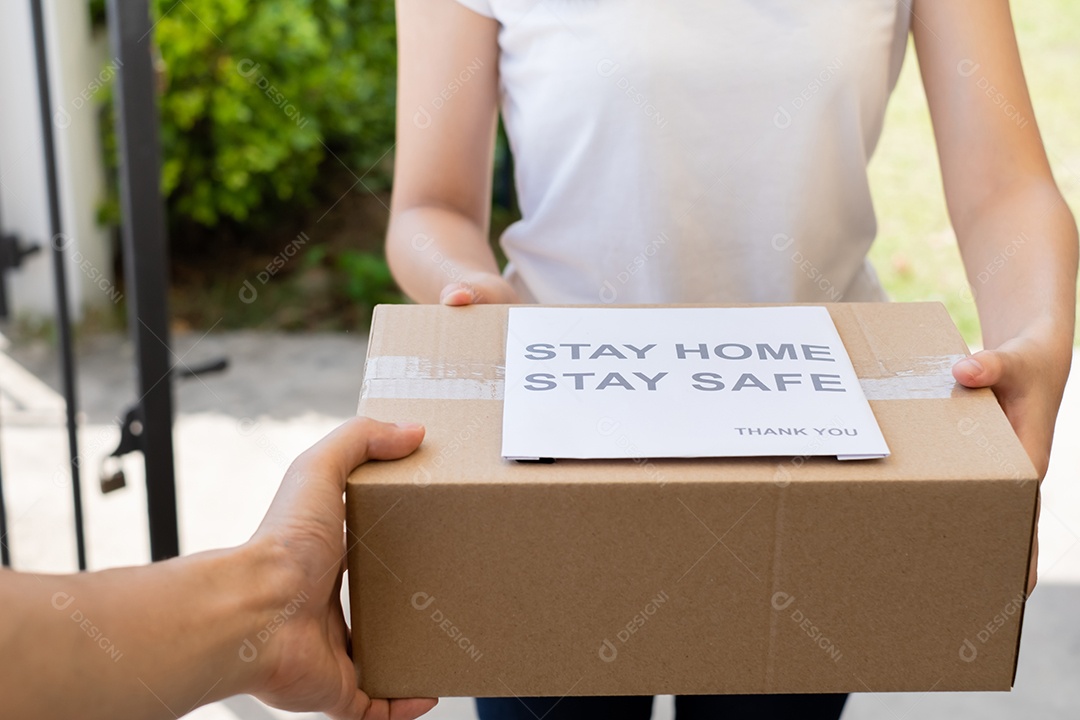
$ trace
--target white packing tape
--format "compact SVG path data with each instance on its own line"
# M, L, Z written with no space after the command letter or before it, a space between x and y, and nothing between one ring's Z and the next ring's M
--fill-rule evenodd
M361 397L373 399L467 400L503 400L505 368L500 365L486 365L479 363L446 365L415 356L378 356L368 360ZM951 373L951 367L965 355L949 355L919 358L906 369L891 376L859 379L867 400L949 399L958 387Z

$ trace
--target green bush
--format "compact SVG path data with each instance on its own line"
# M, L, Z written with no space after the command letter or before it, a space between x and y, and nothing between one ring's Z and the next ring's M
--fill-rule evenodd
M164 64L164 88L161 100L162 184L173 222L191 221L209 227L227 219L243 225L272 220L286 210L297 207L320 189L321 167L339 160L358 176L370 187L387 185L384 169L372 167L392 145L394 132L394 83L396 58L392 0L184 0L154 0L156 42Z

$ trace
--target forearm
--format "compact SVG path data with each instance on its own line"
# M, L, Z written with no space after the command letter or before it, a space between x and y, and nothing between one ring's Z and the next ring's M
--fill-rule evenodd
M487 230L459 212L434 206L418 206L399 211L393 215L389 226L386 247L388 261L396 281L405 293L417 303L434 303L439 301L442 289L449 284L468 281L479 274L499 274L498 264L487 238Z
M12 661L0 676L0 692L6 711L19 718L175 718L202 704L244 691L257 671L257 663L245 662L239 654L246 638L258 645L257 632L274 617L276 601L266 577L251 571L261 563L236 562L239 554L253 552L247 548L210 552L148 566L68 576L29 575L6 572L0 575L0 652Z
M1051 180L1032 180L994 194L956 223L957 234L969 281L975 297L982 327L984 347L993 349L1010 339L1023 336L1036 337L1053 352L1068 356L1073 343L1077 273L1077 228L1072 215Z

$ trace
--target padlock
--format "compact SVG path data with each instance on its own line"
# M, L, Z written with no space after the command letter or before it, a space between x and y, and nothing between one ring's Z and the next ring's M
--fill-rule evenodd
M99 483L102 494L106 494L125 487L126 485L126 478L119 458L114 458L110 456L102 459L99 471ZM110 465L114 466L112 470L108 469Z

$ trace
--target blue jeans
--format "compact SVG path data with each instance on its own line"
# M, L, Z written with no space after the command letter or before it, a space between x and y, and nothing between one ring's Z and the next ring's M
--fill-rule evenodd
M839 720L847 698L846 694L789 694L785 695L727 695L681 696L676 697L676 720ZM623 696L615 697L516 698L480 698L476 700L478 713L481 720L642 720L648 720L652 714L653 696Z

